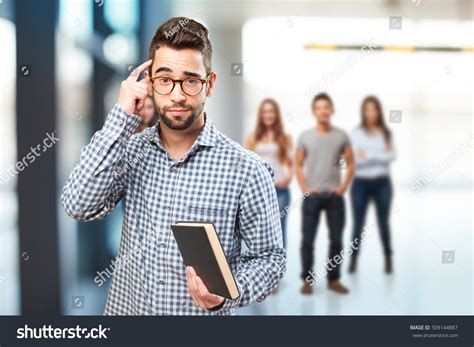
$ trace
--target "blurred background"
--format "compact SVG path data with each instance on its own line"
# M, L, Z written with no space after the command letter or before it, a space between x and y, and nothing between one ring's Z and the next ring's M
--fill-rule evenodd
M466 315L473 314L473 252L472 203L473 181L472 153L473 129L473 5L471 0L436 1L418 0L285 1L49 0L0 0L0 137L0 315L47 313L71 315L102 314L110 281L99 287L93 279L116 258L120 238L122 211L120 207L104 221L79 223L66 216L59 200L61 190L83 147L101 127L109 109L114 105L120 82L135 66L147 59L149 42L158 26L172 16L188 16L208 26L214 50L213 67L217 74L217 89L206 105L207 112L222 132L241 143L254 128L259 104L267 96L279 101L286 130L295 140L302 131L315 125L309 105L315 93L324 89L333 97L336 110L333 123L348 132L358 125L360 103L367 94L375 94L381 99L386 117L393 110L401 111L401 122L388 124L394 135L397 158L391 170L395 189L391 221L394 255L394 273L388 276L383 273L383 254L378 234L371 235L364 244L357 275L349 275L344 265L342 280L352 292L344 298L328 292L322 281L312 296L300 296L301 193L295 179L292 185L288 224L288 269L278 291L263 302L238 310L238 314L335 315ZM60 141L42 150L30 165L14 172L12 168L53 133ZM320 223L316 246L316 266L325 260L328 244L325 220ZM352 216L346 199L347 217L344 241L350 242ZM366 225L374 222L374 209L370 206ZM370 44L378 49L361 54L361 47ZM443 262L443 252L451 252L453 262ZM415 189L420 180L424 182L421 189Z

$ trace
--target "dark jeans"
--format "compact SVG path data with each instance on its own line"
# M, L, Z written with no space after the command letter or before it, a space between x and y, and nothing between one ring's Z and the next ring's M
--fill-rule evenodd
M354 179L351 189L351 198L354 221L353 236L353 240L357 239L360 249L360 242L365 220L368 205L371 200L375 202L377 220L385 256L392 253L390 238L389 216L392 193L392 187L390 178L386 176L376 178L372 179L358 178ZM354 249L354 255L358 255L359 249Z
M333 260L335 256L341 253L342 247L342 239L345 220L345 207L343 197L330 193L311 194L303 200L302 217L303 225L302 229L303 233L302 248L301 246L302 266L303 268L301 278L305 280L313 266L314 241L319 223L321 211L325 211L330 240L329 253L329 260ZM335 266L331 266L331 270L327 272L329 281L340 279L340 265L332 261Z
M289 188L285 188L283 189L276 187L276 190L279 208L282 230L283 244L285 249L286 249L287 239L286 234L287 226L286 224L290 201L291 197Z

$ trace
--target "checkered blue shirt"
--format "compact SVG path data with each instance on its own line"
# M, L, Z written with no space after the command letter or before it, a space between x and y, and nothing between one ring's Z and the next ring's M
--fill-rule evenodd
M120 247L104 314L109 315L234 315L236 308L262 300L270 294L284 274L286 267L286 255L283 247L278 205L271 167L252 152L247 150L217 130L210 118L206 114L205 125L187 154L179 160L173 160L164 148L157 131L161 123L138 134L131 134L141 121L139 116L126 114L117 103L109 114L102 129L94 134L89 144L82 149L79 162L72 171L64 187L61 199L68 215L80 221L102 219L112 211L123 197L125 208ZM237 300L227 300L219 310L212 311L196 307L188 291L185 267L170 227L174 223L187 220L213 221L241 294Z

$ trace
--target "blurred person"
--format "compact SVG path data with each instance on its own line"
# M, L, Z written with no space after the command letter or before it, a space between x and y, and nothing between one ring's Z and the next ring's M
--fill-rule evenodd
M259 107L256 126L254 132L248 136L245 142L245 147L257 153L260 157L271 165L274 171L274 178L280 213L282 228L283 242L285 249L287 244L287 237L286 233L287 227L287 213L291 198L289 186L292 178L292 140L290 135L285 133L280 110L278 103L274 99L268 98L262 101Z
M134 130L134 134L140 133L147 128L154 126L157 123L158 119L158 115L156 111L153 99L153 97L149 96L148 95L145 99L143 107L140 111L139 114L141 116L142 120L139 126Z
M367 96L361 104L361 124L350 135L355 157L355 176L350 192L354 222L353 227L353 240L360 241L368 205L372 200L375 204L377 221L385 257L385 272L390 274L393 270L389 218L392 195L392 187L389 168L391 163L395 158L395 154L391 132L387 127L384 119L382 106L378 98L374 96ZM357 268L357 262L360 245L355 248L350 261L349 272L354 273Z
M317 123L315 127L304 131L297 140L295 160L295 170L299 185L305 196L302 206L302 244L301 248L302 268L301 277L304 282L301 292L305 294L312 294L315 281L313 269L314 242L320 218L321 212L325 210L330 241L328 258L325 266L327 273L329 289L344 295L350 291L340 282L340 271L343 234L345 222L345 205L343 196L351 181L353 174L353 155L348 135L343 130L333 126L330 121L334 111L332 99L325 93L319 93L312 99L312 111ZM347 169L347 172L341 184L341 169Z
M108 115L102 130L96 132L87 146L82 150L79 163L75 166L64 187L61 198L67 214L81 222L105 218L116 206L122 197L126 196L121 240L118 257L129 259L131 254L137 255L124 266L117 267L114 272L105 310L105 315L235 315L235 309L264 299L276 288L286 269L286 256L283 246L278 212L278 203L273 181L273 169L254 153L245 149L219 131L204 110L206 98L211 96L216 86L216 75L211 66L212 48L207 29L200 23L186 17L173 17L158 28L150 44L150 60L137 67L121 85L117 102ZM211 293L193 268L185 266L170 227L174 222L189 221L213 221L240 293L238 299L232 300ZM131 136L142 120L138 115L143 109L147 95L152 96L159 116L158 124L135 136ZM241 245L246 243L247 249L241 252ZM144 78L136 81L143 71Z

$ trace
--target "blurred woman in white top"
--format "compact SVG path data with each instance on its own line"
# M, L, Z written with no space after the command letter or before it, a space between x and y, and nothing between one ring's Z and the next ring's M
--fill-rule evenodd
M274 171L274 179L280 211L280 217L282 225L283 239L285 249L287 241L286 233L286 223L289 205L291 199L289 186L293 175L292 160L292 140L290 136L285 133L279 106L275 99L267 98L262 101L259 107L255 130L248 136L245 142L245 147L255 152L271 165Z
M360 246L354 250L349 269L350 274L357 270L357 258L361 244L360 240L364 226L367 208L371 201L375 203L377 221L385 257L385 272L390 274L393 270L391 241L389 220L390 208L392 197L392 185L390 175L390 164L395 158L395 153L392 134L386 125L381 104L378 98L374 96L368 96L363 101L361 107L361 125L354 130L350 135L355 159L355 172L351 190L351 199L354 222L353 227L353 243Z

